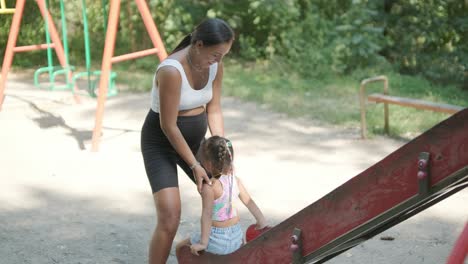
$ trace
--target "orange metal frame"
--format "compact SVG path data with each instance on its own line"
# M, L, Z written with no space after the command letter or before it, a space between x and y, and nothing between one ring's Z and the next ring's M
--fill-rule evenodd
M10 29L9 36L5 52L2 68L0 82L0 111L1 111L4 99L4 93L6 84L7 76L12 64L15 52L22 52L46 49L49 47L54 49L57 55L59 62L62 67L67 67L63 46L57 30L53 21L52 17L46 7L45 0L35 0L40 10L42 16L45 21L46 19L48 24L52 43L50 44L42 44L22 46L16 46L16 43L19 32L24 9L26 1L24 0L17 0L15 8L15 11ZM79 103L79 97L75 94L75 100ZM69 72L71 78L71 71L70 73Z
M159 33L153 20L146 1L142 0L135 0L137 6L147 31L155 48L145 50L122 55L113 57L118 23L119 18L121 1L119 0L114 0L110 2L109 16L102 62L101 75L99 86L98 99L95 120L95 125L92 138L92 151L98 151L102 128L103 117L110 73L112 68L113 63L134 59L154 54L157 54L161 61L167 57L167 54Z
M98 151L102 128L103 117L109 81L109 76L111 72L113 63L134 59L150 55L157 54L161 62L168 56L157 28L153 20L147 4L145 0L135 0L138 9L150 38L154 46L154 48L116 56L114 56L114 49L120 12L121 0L111 0L110 5L107 29L101 69L101 74L95 118L95 124L92 139L92 151ZM59 35L45 4L45 0L35 0L40 9L42 15L47 21L50 26L50 33L52 41L51 45L43 44L16 47L16 42L19 31L24 8L25 4L25 0L18 0L16 3L16 8L10 30L1 73L0 86L0 112L3 104L5 86L7 77L15 52L20 52L44 49L50 47L55 49L57 56L62 67L66 66L64 51ZM75 99L79 101L77 93L75 93Z

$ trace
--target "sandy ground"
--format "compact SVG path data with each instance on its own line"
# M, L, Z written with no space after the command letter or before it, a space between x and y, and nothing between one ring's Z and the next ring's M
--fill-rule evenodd
M89 152L96 104L95 100L84 96L80 106L74 103L69 92L45 91L34 88L29 81L9 75L5 100L0 118L0 264L30 263L38 264L53 263L145 263L147 259L147 245L155 224L155 211L150 190L143 167L139 144L140 129L149 106L149 94L122 94L108 100L105 111L103 135L100 153ZM359 140L359 130L345 129L322 125L312 120L294 119L270 111L264 107L232 98L223 98L227 137L232 139L235 147L238 173L273 226L308 205L395 150L406 142L380 137L365 141ZM461 192L328 262L336 263L444 263L468 217L468 189ZM197 229L201 205L196 189L181 172L179 178L183 206L182 217L176 240L181 240ZM254 219L241 207L242 226L246 228ZM393 236L395 241L380 240L381 236ZM172 249L169 263L177 263Z

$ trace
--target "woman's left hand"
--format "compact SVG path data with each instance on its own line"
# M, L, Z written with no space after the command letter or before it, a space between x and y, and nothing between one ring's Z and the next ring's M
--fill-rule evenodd
M191 252L193 254L199 256L199 253L198 252L206 249L206 246L202 244L196 243L198 244L194 244L190 246Z
M212 184L211 181L207 175L206 171L205 170L202 166L198 165L196 165L193 169L194 177L197 185L197 189L199 193L201 193L203 181L207 182L210 186Z

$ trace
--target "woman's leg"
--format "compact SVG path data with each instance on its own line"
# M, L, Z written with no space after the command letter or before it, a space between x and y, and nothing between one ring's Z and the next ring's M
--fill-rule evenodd
M166 263L171 249L172 243L177 231L179 225L181 212L181 205L179 189L178 187L171 187L162 189L154 194L154 198L157 214L157 225L150 243L149 254L149 264Z

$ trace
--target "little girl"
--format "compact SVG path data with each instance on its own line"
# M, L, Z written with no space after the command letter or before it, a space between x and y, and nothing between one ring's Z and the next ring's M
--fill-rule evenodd
M257 230L266 227L266 222L264 216L261 211L252 199L244 187L240 179L234 176L233 163L234 154L231 142L223 137L213 136L202 143L199 150L198 157L201 163L212 176L212 185L203 184L201 195L202 199L201 234L197 233L177 244L176 251L178 252L182 246L189 245L193 254L198 255L198 252L204 250L216 254L222 255L232 253L241 247L243 243L243 234L239 222L239 216L237 210L233 206L234 199L239 198L256 219Z

